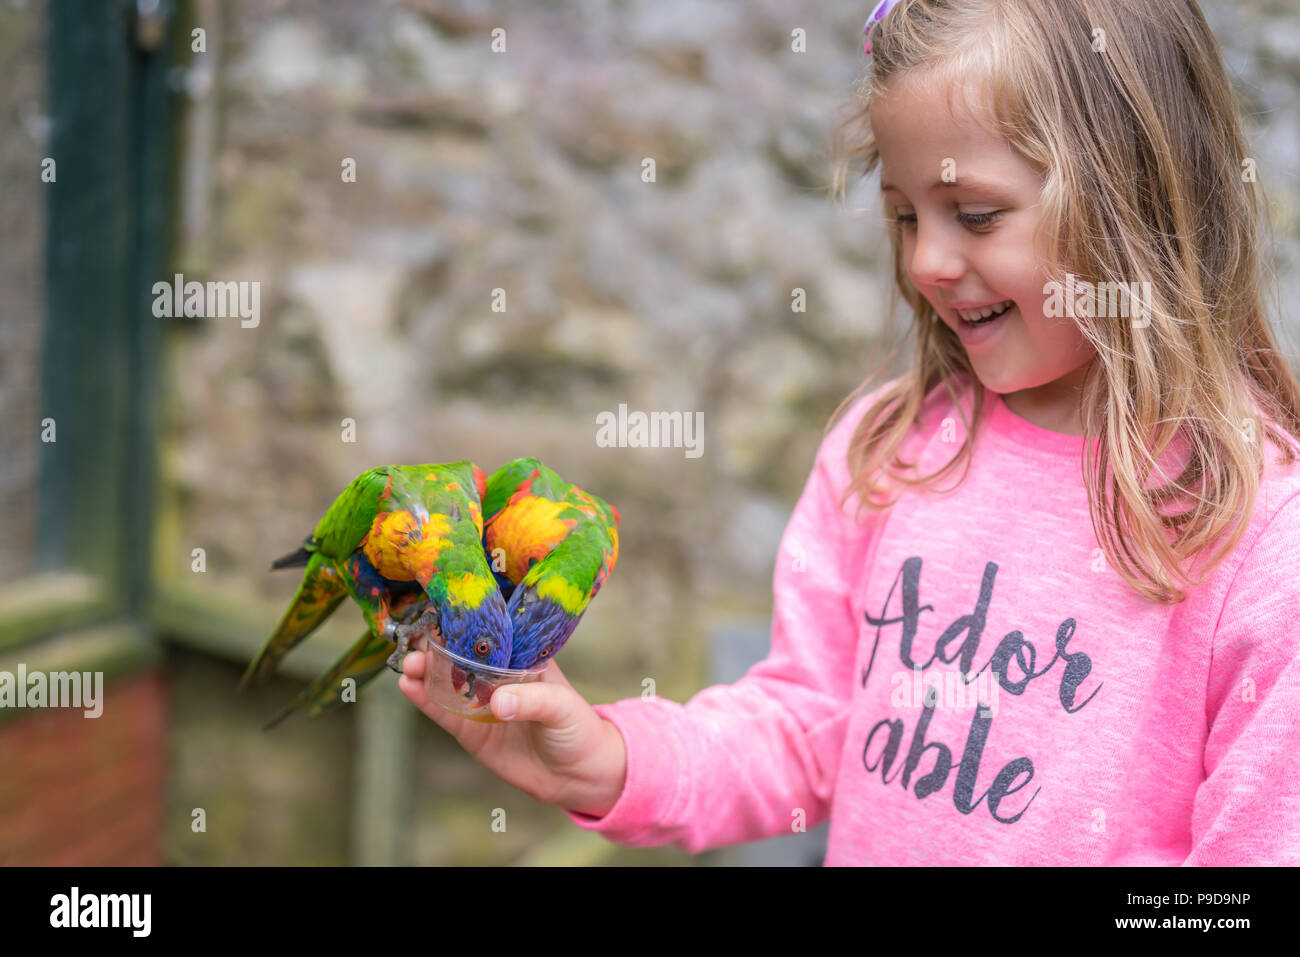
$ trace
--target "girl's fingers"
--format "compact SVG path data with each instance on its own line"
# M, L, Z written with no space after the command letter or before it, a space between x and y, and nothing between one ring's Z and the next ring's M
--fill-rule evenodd
M421 651L412 651L405 656L402 661L403 674L417 680L422 679L425 673L425 653Z
M551 728L564 729L577 725L590 706L566 679L556 664L552 660L538 682L508 685L496 688L489 703L490 712L502 722L515 723L525 721L537 722ZM398 680L399 689L407 699L428 717L459 740L463 732L487 727L449 712L428 699L424 681L425 653L412 651L403 661L403 673Z
M398 679L399 691L413 704L423 712L432 705L426 698L424 681L415 679L408 673L403 673Z
M590 707L564 680L560 682L546 681L505 686L496 690L490 701L490 707L494 715L504 721L534 721L551 728L562 729L571 727L578 723L582 710Z

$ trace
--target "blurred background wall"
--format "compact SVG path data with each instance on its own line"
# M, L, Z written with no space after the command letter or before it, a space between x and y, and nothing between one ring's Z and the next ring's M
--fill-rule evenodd
M0 0L2 251L0 255L0 515L0 668L17 661L101 662L111 677L101 720L53 712L0 712L0 797L0 863L815 863L822 834L700 856L614 847L494 779L380 677L354 706L264 732L260 726L357 633L362 617L349 603L270 686L236 698L233 686L297 586L294 572L269 573L269 561L295 547L349 479L374 464L473 460L486 469L532 454L622 511L619 566L561 657L566 676L594 703L655 692L682 702L710 683L733 680L765 653L776 547L831 411L864 377L883 371L889 274L875 182L856 184L845 210L828 198L830 137L861 68L866 3L691 0L558 0L539 5L463 0L224 0L89 4ZM1286 2L1202 3L1237 79L1274 224L1285 331L1295 323L1300 110L1300 11ZM60 501L83 500L81 485L116 476L76 521L43 522L42 424L59 375L81 380L125 349L106 403L88 385L58 423L60 441L82 443L76 483L60 485ZM259 320L154 318L146 286L174 277L260 284ZM600 448L595 417L620 407L704 415L699 456L680 448ZM87 260L144 252L120 290L120 326L97 321L103 286L55 267L84 224ZM102 49L116 82L50 52ZM99 122L114 130L116 111L130 114L137 139L115 144L89 134ZM79 184L95 191L74 219L46 205ZM85 134L50 108L50 85L84 110ZM39 176L54 141L61 144L57 182ZM105 178L103 157L117 150L122 176ZM83 211L125 202L121 220ZM807 53L791 51L793 30L805 30ZM51 37L50 23L84 25Z

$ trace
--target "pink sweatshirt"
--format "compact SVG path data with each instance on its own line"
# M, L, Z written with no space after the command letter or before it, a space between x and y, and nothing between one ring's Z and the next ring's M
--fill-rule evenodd
M631 847L673 843L690 852L783 834L830 819L826 865L1299 865L1300 839L1300 469L1278 465L1276 447L1265 441L1267 468L1250 526L1234 552L1178 606L1140 599L1108 564L1091 525L1081 466L1084 439L1033 426L989 390L970 472L955 490L938 494L909 491L886 515L858 524L836 504L848 478L844 452L872 395L862 398L826 437L785 533L775 565L772 651L734 685L709 687L687 702L634 698L595 708L620 730L627 747L627 780L620 799L603 819L566 811L576 824ZM952 457L965 432L961 417L941 386L929 396L903 451L928 472Z

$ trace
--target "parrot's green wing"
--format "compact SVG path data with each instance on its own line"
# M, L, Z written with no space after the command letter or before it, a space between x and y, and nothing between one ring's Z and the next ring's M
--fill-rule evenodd
M367 535L388 485L388 468L375 468L358 475L340 494L318 523L313 533L298 551L275 562L273 567L277 568L303 564L307 566L298 591L270 638L248 667L239 684L240 691L252 680L263 680L273 673L284 656L317 628L349 593L366 610L368 595L359 595L355 590L355 570L345 564ZM371 623L374 614L367 614L367 623Z

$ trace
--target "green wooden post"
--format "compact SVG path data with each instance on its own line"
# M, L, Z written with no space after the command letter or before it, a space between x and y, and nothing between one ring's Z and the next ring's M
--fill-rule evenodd
M190 39L173 28L154 52L138 55L133 96L136 109L134 156L137 208L134 286L128 293L128 317L131 328L129 429L125 438L128 448L124 505L128 574L125 584L127 608L133 617L144 617L150 595L154 522L159 477L158 435L161 400L161 321L152 315L153 284L169 274L169 256L175 238L181 127L175 120L173 78L179 74L174 64L182 62ZM170 0L159 0L159 23L176 23Z
M391 675L385 674L366 688L357 701L358 737L354 768L354 805L351 840L353 864L369 866L401 866L413 863L410 842L415 792L415 723L418 713L401 693Z
M55 419L56 441L42 445L37 562L39 571L78 568L101 580L112 612L139 614L148 579L151 532L149 503L153 488L159 328L150 311L152 280L165 276L166 224L172 191L170 180L171 126L167 44L147 52L139 48L134 3L119 0L91 3L51 0L48 9L48 84L51 156L56 162L56 179L49 187L42 415ZM164 18L171 5L165 0L158 9Z

